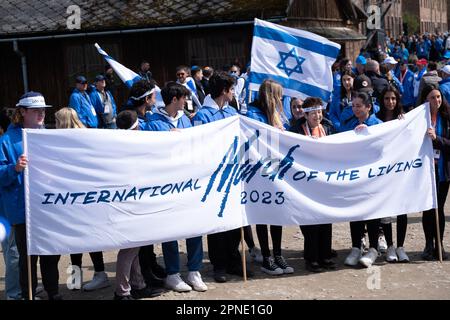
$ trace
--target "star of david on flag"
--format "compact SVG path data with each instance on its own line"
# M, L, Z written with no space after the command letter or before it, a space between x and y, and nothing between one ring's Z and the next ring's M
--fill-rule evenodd
M340 45L316 34L293 28L286 27L261 20L255 19L251 59L251 72L249 76L249 91L257 91L264 80L269 79L276 81L282 85L285 96L304 99L312 96L321 98L324 102L328 101L333 89L333 83L331 67L336 60L340 50Z
M305 59L297 55L295 48L292 48L290 52L288 53L283 52L279 52L281 58L281 62L277 65L277 67L285 71L288 76L295 72L298 73L303 73L301 66ZM287 63L289 62L288 60L290 57L294 59L295 59L296 64L294 68L289 68Z

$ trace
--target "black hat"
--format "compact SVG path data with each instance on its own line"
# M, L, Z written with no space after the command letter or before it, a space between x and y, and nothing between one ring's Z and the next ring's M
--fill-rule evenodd
M96 76L94 82L98 82L101 81L106 80L105 76L101 74L100 74Z
M83 76L77 76L76 79L76 83L85 84L87 83L87 79Z
M353 84L353 89L356 91L366 92L370 92L373 91L372 84L370 78L363 74L356 77Z

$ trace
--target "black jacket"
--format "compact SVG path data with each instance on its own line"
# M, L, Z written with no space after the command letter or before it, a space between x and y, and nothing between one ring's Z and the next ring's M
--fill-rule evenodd
M380 102L382 92L386 89L388 88L389 84L388 80L382 76L372 71L367 71L365 74L370 78L374 92L373 91L373 96Z
M306 120L305 118L301 118L294 122L294 124L290 127L289 131L292 132L300 134L305 135L301 125L305 124ZM336 131L331 121L324 117L321 123L327 136L336 133Z

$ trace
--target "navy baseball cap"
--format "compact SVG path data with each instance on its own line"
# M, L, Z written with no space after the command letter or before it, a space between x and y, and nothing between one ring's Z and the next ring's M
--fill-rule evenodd
M76 83L86 84L87 83L87 79L83 76L77 76L76 79Z
M96 82L106 80L105 76L101 74L100 74L96 76L94 82Z
M46 105L45 100L42 94L38 92L35 92L31 91L27 93L26 93L22 96L21 97L19 101L16 105L16 107L30 108L42 108L53 107L50 105Z

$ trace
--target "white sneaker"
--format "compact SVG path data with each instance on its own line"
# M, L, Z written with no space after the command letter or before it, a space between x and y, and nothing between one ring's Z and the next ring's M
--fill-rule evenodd
M398 259L395 248L394 246L389 246L387 250L386 257L386 261L389 262L397 262L398 260Z
M362 255L361 250L361 249L354 247L351 250L350 254L346 257L344 264L350 266L356 266Z
M165 280L165 284L166 288L177 292L188 292L192 290L192 287L187 284L187 283L183 281L179 273L176 274L168 275Z
M359 263L368 268L369 267L375 262L378 256L378 253L376 249L372 248L370 248L368 252L363 257L359 259Z
M208 290L208 289L207 285L203 282L200 272L196 271L192 271L188 273L188 275L186 281L195 291L204 292Z
M88 282L87 284L83 286L83 290L86 291L92 291L110 286L110 284L106 272L102 271L103 272L95 272L92 281Z
M377 250L382 253L386 253L386 252L388 248L386 240L384 235L380 235L378 239L378 243Z
M255 246L256 247L252 247L254 248L249 249L249 253L252 261L259 263L262 263L263 261L263 257L259 248Z
M398 261L401 262L408 262L410 261L408 256L405 252L404 248L403 247L399 247L396 249L396 253L398 257Z

